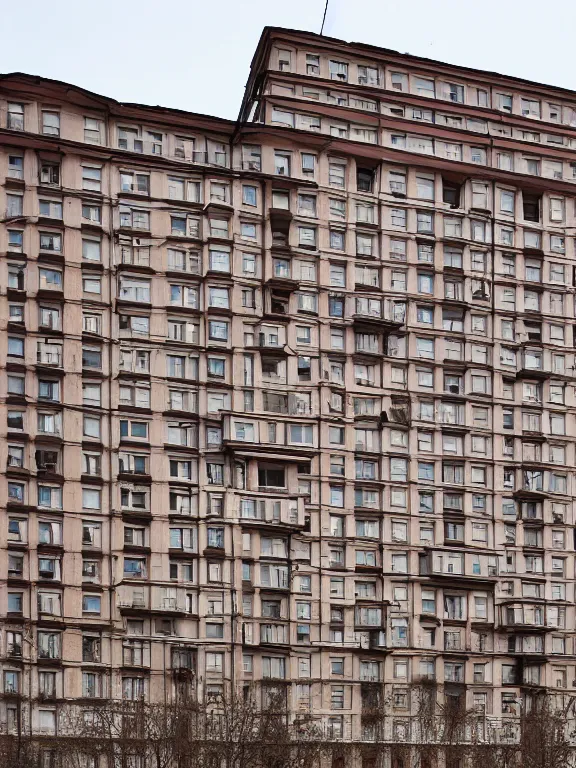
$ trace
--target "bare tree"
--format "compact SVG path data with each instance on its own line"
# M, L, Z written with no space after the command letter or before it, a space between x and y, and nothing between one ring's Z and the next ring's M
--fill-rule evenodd
M532 705L528 711L524 708L520 723L520 732L519 753L523 768L567 768L572 762L574 749L571 744L568 731L569 725L566 711L553 708L551 697L545 694L535 696L531 699Z
M240 694L234 692L212 700L201 711L191 734L194 751L204 751L205 758L204 765L226 768L288 768L293 765L299 768L313 768L320 752L321 744L318 731L310 719L304 718L291 722L284 691L274 691L267 696L266 707L257 707L256 689L248 688Z
M85 709L72 705L60 713L60 737L57 741L59 755L66 768L84 768L86 758L91 757L98 766L104 758L105 766L128 766L135 762L141 762L149 768L171 768L178 765L177 761L183 738L188 736L189 711L187 707L159 704L149 704L143 701L121 701L111 700Z
M72 705L61 717L61 735L55 741L60 759L65 768L85 768L85 757L92 757L96 764L124 768L137 764L153 768L314 768L322 747L318 731L310 720L302 719L291 722L285 703L277 696L269 699L265 709L257 707L254 691L248 690L242 694L232 693L212 698L200 707L194 700L169 704L149 704L142 701L112 701L99 704L88 709Z
M462 696L447 699L436 684L417 685L410 693L410 714L399 719L383 698L383 686L364 689L361 725L372 734L372 741L325 740L323 731L311 715L294 718L287 705L286 688L247 687L240 692L230 691L200 704L192 697L167 704L114 700L89 705L71 702L60 706L58 736L32 735L26 727L12 733L0 732L0 768L86 768L93 765L99 768L329 768L464 768L575 768L570 705L561 710L546 693L529 699L520 717L503 720L465 709ZM386 727L391 712L390 727L402 722L404 729Z
M12 768L37 768L39 747L29 736L24 738L9 734L0 734L0 765Z

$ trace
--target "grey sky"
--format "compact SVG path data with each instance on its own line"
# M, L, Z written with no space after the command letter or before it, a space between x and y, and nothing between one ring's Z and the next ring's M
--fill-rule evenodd
M264 25L282 26L319 32L325 0L117 0L83 3L76 0L22 0L14 2L5 1L1 13L0 72L21 71L67 81L118 100L157 104L232 118L236 118L254 49ZM554 3L531 0L331 0L324 32L333 37L373 44L447 62L505 73L576 90L576 70L573 60L576 5L572 0L558 0Z

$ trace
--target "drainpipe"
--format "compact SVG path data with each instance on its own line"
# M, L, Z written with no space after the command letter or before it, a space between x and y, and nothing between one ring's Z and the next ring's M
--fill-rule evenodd
M114 501L113 494L112 430L112 391L113 357L112 351L113 341L113 334L112 325L114 317L113 306L113 269L115 274L116 253L114 235L114 217L115 205L112 198L112 174L115 167L111 157L108 173L109 221L108 229L110 262L109 261L108 278L109 306L108 311L108 374L107 378L108 404L106 416L108 433L108 470L109 474L108 487L108 503L109 509L108 542L109 554L108 558L109 594L109 623L112 628L115 593L115 569L113 565L113 538L112 529L114 521L113 510ZM113 671L114 666L113 659L112 630L109 647L110 685L112 689ZM108 121L107 140L111 135L110 130L111 126Z
M236 661L235 657L237 644L236 639L236 634L238 626L238 622L239 610L236 585L236 564L234 526L231 529L232 560L231 573L231 601L232 599L231 612L232 623L231 632L231 670L232 698L231 696L232 707L234 707L234 700L236 693ZM241 527L237 526L241 531ZM227 531L225 526L224 531Z

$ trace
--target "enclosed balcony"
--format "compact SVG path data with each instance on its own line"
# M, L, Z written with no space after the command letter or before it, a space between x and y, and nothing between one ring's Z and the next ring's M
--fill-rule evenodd
M355 303L352 317L355 328L361 328L366 326L370 326L374 328L387 329L391 330L400 328L405 322L406 316L406 303L402 301L396 301L389 299L361 296L355 297Z
M284 422L279 422L271 429L269 424L263 420L225 415L223 421L223 444L230 450L239 455L249 455L291 462L306 461L318 451L318 441L317 426L309 420L301 420L288 423ZM250 454L243 453L250 450Z
M502 627L515 630L522 629L529 629L532 631L545 632L557 627L559 623L559 617L558 606L550 606L551 611L543 604L524 602L509 602L500 607L501 614L500 618Z
M498 576L498 561L496 555L466 553L446 550L435 550L429 549L419 555L419 572L421 576L426 576L439 581L447 580L455 584L474 583L495 583Z
M281 528L285 527L302 529L305 525L305 518L304 499L299 497L277 499L264 496L253 495L244 495L236 497L237 509L237 516L242 524L249 526L260 526Z

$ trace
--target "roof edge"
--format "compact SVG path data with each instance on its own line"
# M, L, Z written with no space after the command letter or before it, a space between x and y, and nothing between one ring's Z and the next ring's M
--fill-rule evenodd
M298 36L312 40L356 49L360 51L367 51L384 55L390 55L425 64L445 67L477 75L498 78L508 81L543 89L547 89L566 94L576 101L576 90L531 80L517 76L503 74L495 71L480 69L424 57L413 54L400 52L393 49L377 46L371 44L345 40L331 37L308 31L281 27L266 26L263 30L257 49L251 62L255 61L264 37L268 39L274 35L283 33Z
M90 91L74 84L54 79L22 72L10 72L8 73L0 73L0 86L7 81L24 81L32 85L39 86L43 84L49 84L68 91L72 90L83 96L101 103L105 107L114 107L118 109L140 109L158 113L171 114L214 122L233 129L236 124L235 120L202 113L197 113L170 107L166 107L159 105L150 105L133 102L122 101Z

